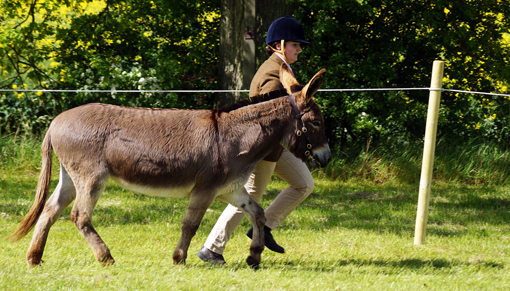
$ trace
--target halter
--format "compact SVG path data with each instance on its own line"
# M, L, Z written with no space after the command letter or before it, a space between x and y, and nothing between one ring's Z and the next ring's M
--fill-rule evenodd
M314 145L312 145L312 143L307 133L307 129L304 125L304 123L302 120L302 116L312 110L311 109L311 108L302 112L299 110L297 105L295 101L294 94L292 94L287 96L292 106L295 113L296 113L295 118L299 120L301 122L302 128L300 131L299 128L296 132L297 137L304 136L307 142L306 146L308 150L305 151L305 156L307 156L310 161L315 161L317 157L316 156L313 152L313 149L327 140L326 135L322 141Z

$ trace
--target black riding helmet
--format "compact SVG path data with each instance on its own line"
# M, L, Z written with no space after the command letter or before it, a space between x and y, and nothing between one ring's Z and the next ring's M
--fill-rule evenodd
M298 42L305 45L309 45L311 42L306 41L304 35L304 31L303 27L299 21L294 18L290 16L286 16L277 19L271 24L268 30L266 39L266 44L270 44L276 41L280 41L281 40Z

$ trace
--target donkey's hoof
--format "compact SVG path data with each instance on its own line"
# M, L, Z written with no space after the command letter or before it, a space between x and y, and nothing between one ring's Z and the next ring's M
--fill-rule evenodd
M175 259L174 257L174 264L177 265L186 265L186 258L179 259Z
M115 262L115 260L111 257L103 261L102 266L102 267L106 267L114 264Z
M258 270L260 266L260 263L258 262L250 256L246 259L247 264L253 269L256 270Z
M27 262L29 270L30 269L36 267L41 267L41 264L45 261L41 260L37 263L35 263L31 260L28 260Z

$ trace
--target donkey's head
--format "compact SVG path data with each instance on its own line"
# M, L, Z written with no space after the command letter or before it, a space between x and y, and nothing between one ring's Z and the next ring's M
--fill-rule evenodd
M289 94L289 98L295 114L295 122L286 136L287 149L292 152L295 156L307 163L312 168L325 167L331 159L330 149L325 135L324 120L320 108L315 102L313 96L323 83L326 70L322 69L305 85L301 91L292 94L291 87L294 85L299 85L286 65L284 63L280 70L280 79Z

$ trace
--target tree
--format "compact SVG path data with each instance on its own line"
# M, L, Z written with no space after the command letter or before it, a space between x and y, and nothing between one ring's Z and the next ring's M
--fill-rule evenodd
M226 90L238 90L242 88L243 82L243 62L244 40L244 0L221 0L221 30L220 37L219 64L218 68L219 74L220 88ZM215 106L223 106L233 103L241 98L241 93L219 93L216 97Z
M254 38L256 50L255 49L256 66L257 68L268 58L264 51L265 45L265 36L270 25L273 21L281 17L288 15L292 16L294 12L298 7L297 3L286 3L289 1L283 0L255 0L256 21L255 34L255 38Z

